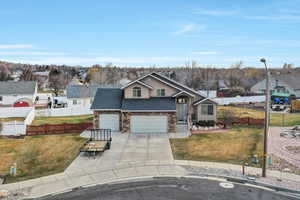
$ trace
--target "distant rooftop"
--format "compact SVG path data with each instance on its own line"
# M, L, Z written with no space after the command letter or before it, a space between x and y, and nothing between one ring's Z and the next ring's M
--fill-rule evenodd
M29 94L31 95L35 93L36 86L36 82L32 81L20 81L16 82L12 81L0 81L0 95L16 95Z
M67 98L87 98L94 97L98 88L119 88L119 86L115 85L101 85L96 84L94 85L68 85L67 88Z

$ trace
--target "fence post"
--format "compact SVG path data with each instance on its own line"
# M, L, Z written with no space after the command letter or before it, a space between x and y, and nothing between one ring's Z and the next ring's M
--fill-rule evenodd
M48 129L47 125L48 127L48 124L45 124L44 127L44 134L46 135L48 131L47 129Z
M63 135L66 131L66 123L63 123Z

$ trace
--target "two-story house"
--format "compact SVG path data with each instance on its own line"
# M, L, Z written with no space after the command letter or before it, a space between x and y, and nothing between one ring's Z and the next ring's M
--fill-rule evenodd
M94 126L97 128L105 128L117 131L139 133L157 133L176 132L176 124L187 124L188 122L206 120L216 120L216 103L209 99L203 97L200 93L165 76L155 73L151 73L131 82L120 88L98 88L91 108L94 112Z

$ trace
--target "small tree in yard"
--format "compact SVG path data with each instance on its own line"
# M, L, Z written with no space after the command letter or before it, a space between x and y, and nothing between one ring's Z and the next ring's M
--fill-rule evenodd
M231 110L223 110L219 111L219 120L224 124L224 128L226 128L234 122L236 118L235 113Z

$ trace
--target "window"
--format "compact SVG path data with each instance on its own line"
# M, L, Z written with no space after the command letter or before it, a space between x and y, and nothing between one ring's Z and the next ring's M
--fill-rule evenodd
M177 98L177 103L180 104L187 104L187 98L181 97L179 98Z
M214 106L212 105L201 105L201 114L204 115L213 115L214 113Z
M141 88L139 87L134 87L133 90L133 97L141 97Z
M165 89L157 89L157 96L165 96Z
M1 95L0 97L0 101L3 101L3 97Z
M78 103L76 99L73 100L73 105L77 105Z

